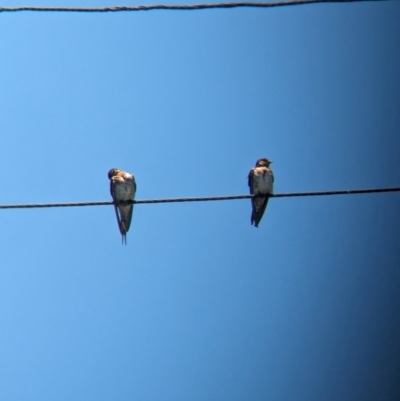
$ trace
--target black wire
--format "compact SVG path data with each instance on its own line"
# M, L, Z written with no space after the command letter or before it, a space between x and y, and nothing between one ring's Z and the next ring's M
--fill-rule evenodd
M44 6L28 6L6 7L0 7L0 12L36 11L47 12L108 12L139 11L162 10L194 10L222 8L252 7L265 8L284 6L323 3L345 3L365 1L391 1L389 0L289 0L287 1L265 2L237 2L215 3L191 4L178 5L166 4L127 6L86 7Z
M388 188L362 189L345 190L325 191L299 192L289 193L280 193L268 195L271 198L297 197L316 196L341 195L392 192L400 192L400 187L390 187ZM192 202L211 201L237 200L240 199L249 199L254 197L254 195L233 195L225 196L203 197L170 198L164 199L135 200L133 201L124 202L124 204L143 204L166 203ZM95 206L114 205L113 201L94 201L90 202L75 202L53 203L20 204L8 204L0 205L0 209L40 208L61 207Z

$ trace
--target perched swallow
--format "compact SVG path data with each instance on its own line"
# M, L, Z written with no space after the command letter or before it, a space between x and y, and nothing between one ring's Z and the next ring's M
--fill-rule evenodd
M273 193L273 186L274 178L272 170L268 167L273 162L266 158L257 159L256 166L249 171L248 180L248 184L250 189L250 193L257 196L251 199L252 205L251 224L257 227L261 220L266 208L269 199L267 195ZM257 197L258 194L261 197Z
M133 209L133 205L131 202L135 196L137 186L133 175L124 171L114 168L112 168L108 173L108 177L110 180L110 191L114 202L114 206L118 224L122 237L122 243L126 243L126 234L129 230L131 222Z

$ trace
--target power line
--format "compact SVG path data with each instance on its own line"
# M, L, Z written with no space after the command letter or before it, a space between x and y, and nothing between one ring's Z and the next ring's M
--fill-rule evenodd
M325 191L299 192L287 193L278 193L269 195L270 198L299 197L314 196L342 195L374 193L391 192L400 192L400 187L390 187L388 188L362 189L345 190ZM254 195L247 194L245 195L233 195L225 196L203 197L170 198L162 199L135 200L131 202L126 202L125 204L131 203L136 204L174 203L185 202L218 201L248 199L253 198ZM20 204L8 204L0 205L0 209L11 209L34 208L67 207L94 206L114 205L113 201L93 201L91 202L75 202L53 203Z
M364 1L379 1L377 0L287 0L289 1L265 2L237 2L215 3L191 4L176 5L168 4L143 5L133 6L116 6L94 7L81 7L49 6L28 6L6 7L0 7L0 12L38 11L45 12L116 12L139 11L162 10L190 10L213 9L229 8L248 7L268 8L284 6L323 3L347 3ZM378 0L381 1L391 1L389 0Z

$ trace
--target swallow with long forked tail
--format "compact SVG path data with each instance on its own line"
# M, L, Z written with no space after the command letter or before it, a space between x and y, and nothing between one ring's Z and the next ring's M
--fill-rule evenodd
M108 173L108 177L110 180L110 190L113 201L118 224L122 237L122 244L127 243L126 239L126 235L129 230L131 222L133 210L133 206L132 201L134 200L137 186L133 175L124 171L114 168L112 168Z
M248 184L250 189L250 193L256 196L251 199L252 205L251 224L258 228L260 222L266 209L268 203L269 197L267 196L273 192L273 188L274 176L272 171L269 167L272 162L266 158L257 159L256 166L249 171L248 180Z

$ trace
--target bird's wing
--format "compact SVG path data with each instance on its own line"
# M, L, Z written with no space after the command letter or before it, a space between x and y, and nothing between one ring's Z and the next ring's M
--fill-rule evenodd
M130 227L132 218L133 210L133 205L130 205L129 211L128 214L126 221L125 228L126 232L128 232Z
M112 179L110 179L110 193L114 201L114 192L113 188L114 184Z
M128 231L130 227L132 218L133 210L133 204L131 204L130 207L129 213L127 217L127 222L126 231ZM132 200L134 200L135 196L135 195L137 188L136 182L133 176L132 175L133 193Z
M254 173L254 169L251 169L248 175L248 185L250 190L250 194L254 193L253 192L252 184L253 184Z
M134 187L133 194L133 199L135 196L136 191L137 189L137 185L134 177L132 174L133 189Z
M116 216L119 229L121 233L122 235L124 230L121 223L121 219L120 212L117 205L115 204L114 189L114 183L112 179L110 181L110 192L113 199L114 204L114 208Z
M133 210L134 205L127 202L121 202L123 203L118 205L119 225L121 234L125 235L128 231L130 227L132 218ZM133 175L129 174L129 176L124 176L125 183L130 186L131 186L132 190L132 200L134 200L136 191L136 183Z
M269 198L268 197L258 202L258 211L256 205L254 198L253 200L252 198L253 204L253 210L251 218L252 223L254 221L256 226L258 227L258 225L260 222L266 209L268 202Z

